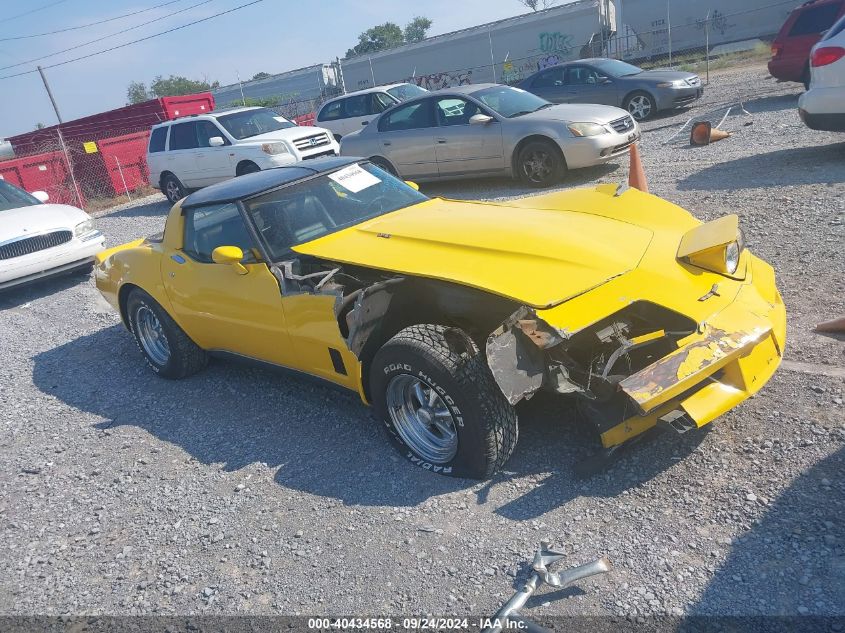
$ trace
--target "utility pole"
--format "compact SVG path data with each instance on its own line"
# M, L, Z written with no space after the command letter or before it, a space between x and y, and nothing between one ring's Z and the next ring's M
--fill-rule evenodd
M55 112L57 118L60 123L64 123L58 109L55 99L52 93L49 85L43 70L41 66L36 66L39 72L46 90L51 102Z

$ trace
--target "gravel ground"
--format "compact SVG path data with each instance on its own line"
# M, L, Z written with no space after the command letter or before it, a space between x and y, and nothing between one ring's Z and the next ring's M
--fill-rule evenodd
M539 398L521 409L520 443L505 472L484 483L435 477L395 457L386 437L355 397L289 377L219 361L187 381L169 382L154 377L90 280L72 276L0 295L0 461L0 612L7 614L425 614L491 614L508 595L542 536L566 547L573 565L606 553L616 566L613 574L583 582L576 588L534 596L530 615L611 614L632 618L654 614L845 614L845 428L843 343L810 333L814 323L845 313L845 261L842 257L845 189L845 147L842 136L808 131L797 118L797 86L773 83L761 66L715 74L704 100L693 109L674 113L644 125L643 154L652 190L708 220L728 211L740 214L751 248L774 264L790 315L787 363L761 393L701 432L661 438L635 448L607 472L584 482L572 479L572 465L592 450L590 440L550 415ZM160 230L167 207L159 195L103 214L97 221L112 245ZM714 109L717 122L729 103L742 98L750 115L730 116L723 127L736 132L735 137L700 150L664 141L688 118ZM529 194L508 181L490 180L424 186L426 193L463 198L500 198ZM625 180L628 166L620 164L573 174L563 186Z

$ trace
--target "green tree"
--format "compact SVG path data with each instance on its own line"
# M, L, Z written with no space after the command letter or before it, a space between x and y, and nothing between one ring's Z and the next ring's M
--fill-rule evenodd
M417 16L405 26L404 33L404 39L405 43L412 43L421 41L425 39L428 31L432 24L431 20L425 17Z
M134 104L144 102L154 97L148 93L146 86L143 82L131 81L127 90L127 99L130 104Z
M345 56L348 58L364 54L377 52L398 46L404 43L404 35L402 29L394 23L387 22L383 24L375 26L360 34L358 43L355 47L348 50Z
M150 92L156 97L178 96L208 91L220 86L218 81L210 83L205 79L199 80L194 80L181 76L170 75L167 79L159 75L153 81L150 86Z
M257 80L269 78L272 76L270 73L262 72L257 72L252 78L252 80Z
M37 124L36 122L35 129L38 130L43 129L47 126L39 121Z

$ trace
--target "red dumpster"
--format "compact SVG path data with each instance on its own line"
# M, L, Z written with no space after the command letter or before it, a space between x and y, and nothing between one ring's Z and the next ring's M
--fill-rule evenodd
M50 202L68 204L75 206L84 205L84 199L79 201L74 184L62 153L55 151L0 162L0 177L30 192L41 190L47 192L50 197Z
M149 179L146 161L146 150L150 131L144 131L98 140L99 153L104 161L105 168L115 192L121 194L138 188L149 183Z

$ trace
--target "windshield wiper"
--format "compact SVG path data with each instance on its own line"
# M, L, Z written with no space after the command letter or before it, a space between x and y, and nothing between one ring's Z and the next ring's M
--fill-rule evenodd
M519 111L508 116L507 118L513 118L534 112L535 111L522 110L524 111Z
M545 103L534 110L534 112L550 107L554 106L556 104L552 103Z

